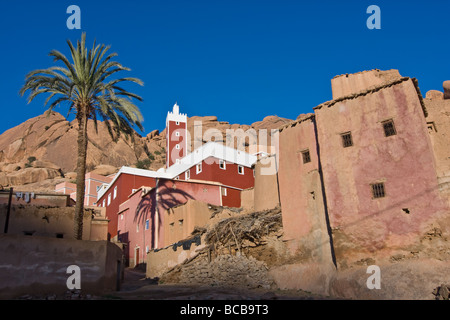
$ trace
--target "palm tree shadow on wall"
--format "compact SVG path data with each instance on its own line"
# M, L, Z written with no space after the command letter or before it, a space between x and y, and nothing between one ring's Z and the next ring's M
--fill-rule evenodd
M196 200L193 196L186 192L166 185L161 185L158 189L158 201L156 201L156 189L152 189L149 193L142 198L137 207L135 212L134 223L140 224L145 223L146 219L151 221L150 227L152 235L156 234L155 232L156 207L158 204L159 209L163 209L158 216L158 224L161 225L161 216L166 210L185 203L190 199ZM155 248L155 238L152 236L151 241L151 248Z

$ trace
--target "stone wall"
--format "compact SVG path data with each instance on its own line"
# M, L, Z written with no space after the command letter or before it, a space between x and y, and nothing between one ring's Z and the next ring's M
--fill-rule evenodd
M146 262L146 278L159 278L166 272L178 265L182 264L186 261L193 258L198 255L199 251L205 247L204 238L200 240L200 245L196 245L195 243L191 242L188 250L182 247L184 246L179 247L175 244L159 250L154 250L150 251L147 255Z
M385 71L376 69L351 74L347 74L341 75L335 77L331 80L332 92L333 99L356 93L370 88L371 87L380 85L385 82L390 81L401 78L399 71L394 69Z
M239 287L247 288L251 289L256 288L262 288L269 289L275 283L269 274L267 265L263 262L259 261L252 257L247 257L243 255L220 255L210 263L205 256L200 259L194 264L188 265L182 269L179 279L179 283L186 284L194 284Z
M55 238L58 237L74 239L74 207L54 207L26 205L13 205L11 208L8 229L8 234L12 234L38 236ZM104 209L98 208L85 208L83 220L83 240L107 240L107 231L108 221L104 216ZM4 230L7 212L7 205L4 204L0 206L0 230Z
M280 205L278 188L277 167L277 161L276 156L272 155L258 160L255 166L254 206L254 211L260 211L272 209Z
M122 267L122 251L115 245L106 241L86 241L17 235L0 234L0 299L7 299L16 298L25 294L33 295L52 294L62 294L68 290L66 283L71 274L66 273L69 266L76 265L80 268L81 276L81 290L85 293L100 294L104 292L116 290L121 277Z

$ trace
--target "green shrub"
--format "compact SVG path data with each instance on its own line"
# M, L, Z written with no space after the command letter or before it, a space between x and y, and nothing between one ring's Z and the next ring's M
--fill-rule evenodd
M139 160L135 165L137 168L142 169L148 169L151 164L151 160L149 159L145 159L143 160Z

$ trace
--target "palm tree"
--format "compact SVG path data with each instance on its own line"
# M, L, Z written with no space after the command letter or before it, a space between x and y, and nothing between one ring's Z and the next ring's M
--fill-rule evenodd
M25 83L20 92L22 96L29 90L28 104L39 94L48 94L44 107L50 103L47 112L48 116L57 105L65 104L69 106L68 115L74 114L78 124L78 132L77 143L78 147L77 160L77 188L74 227L75 239L82 240L84 205L86 161L88 137L87 132L88 120L92 118L97 133L97 119L102 120L115 142L122 133L127 137L133 138L134 131L133 127L137 126L143 132L142 116L137 106L132 103L133 98L142 101L141 97L127 91L119 85L123 83L131 82L143 85L142 81L136 78L127 77L123 78L111 77L120 71L130 71L117 62L111 60L118 54L114 53L108 54L110 46L98 45L94 42L92 49L88 51L85 45L86 41L86 36L84 32L76 48L67 40L71 52L72 64L63 53L53 49L49 55L54 58L53 62L62 62L62 66L56 66L46 69L32 71L26 76Z

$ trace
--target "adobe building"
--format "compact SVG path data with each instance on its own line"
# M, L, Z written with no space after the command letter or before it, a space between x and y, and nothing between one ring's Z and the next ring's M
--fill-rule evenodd
M6 230L7 234L69 239L74 239L74 226L73 224L75 211L74 202L69 195L40 193L14 191L11 200L11 206L9 210L9 218L7 219L8 213L9 191L5 190L0 191L0 230ZM101 208L86 206L83 218L83 236L82 240L103 241L107 239L108 221L105 216L105 210Z
M84 206L94 206L97 201L97 193L102 185L106 183L110 183L114 176L104 176L97 174L93 172L90 172L85 174L85 195ZM69 197L75 201L76 201L76 184L67 181L56 185L55 188L55 192L66 194L71 196Z
M97 206L106 207L106 216L111 222L109 226L109 238L117 241L117 217L120 205L127 200L129 195L142 186L154 188L158 179L180 180L197 184L196 180L208 183L215 183L220 184L222 194L217 204L230 207L241 207L241 190L254 187L254 175L253 166L257 159L257 155L253 155L216 142L208 142L189 153L187 138L189 134L186 128L186 114L179 114L179 106L175 104L172 112L168 112L166 123L168 142L166 152L167 163L168 167L155 171L126 167L122 167L110 182L99 187L97 195Z
M316 291L329 293L330 285L337 272L366 265L389 263L398 259L412 259L418 256L433 257L440 254L442 243L429 244L423 239L431 239L449 234L450 193L449 188L450 148L449 139L450 117L448 100L444 99L443 94L430 93L430 97L423 99L415 79L400 76L397 70L384 71L372 70L350 75L342 75L332 79L333 99L314 108L314 114L300 115L297 120L280 128L278 179L285 243L302 262L284 267L284 279L299 277L300 287Z
M170 245L184 238L192 232L195 227L204 227L211 215L210 210L200 210L209 204L221 207L227 196L223 191L226 187L219 183L196 180L185 181L179 180L158 178L155 187L141 187L129 195L128 199L120 205L117 217L118 223L118 241L124 244L124 254L131 267L145 261L146 256L149 251ZM188 202L189 206L182 206Z

